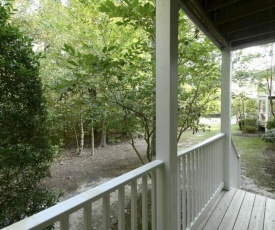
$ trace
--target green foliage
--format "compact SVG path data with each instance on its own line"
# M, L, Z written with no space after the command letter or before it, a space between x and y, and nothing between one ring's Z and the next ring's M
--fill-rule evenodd
M185 15L181 13L180 16L179 43L179 75L178 98L179 109L178 116L179 127L178 140L179 140L183 132L190 128L196 133L200 128L199 118L208 114L214 111L219 111L218 106L214 102L220 99L219 93L220 81L221 78L219 70L219 65L216 59L218 59L220 54L213 44L187 19Z
M245 128L245 132L248 133L255 133L257 131L257 127L249 125L246 125Z
M257 119L255 118L246 118L239 120L238 125L239 123L239 128L245 133L255 133L257 129Z
M0 3L0 100L0 125L1 129L0 136L0 195L0 227L4 227L42 210L52 205L56 202L56 198L49 190L40 187L40 180L46 176L50 176L49 167L53 157L53 152L49 143L49 137L46 125L46 113L41 82L38 76L40 55L35 54L32 50L32 40L25 36L14 26L9 23L9 18L12 12L11 6Z
M275 127L275 119L271 120L268 120L266 123L266 128L269 129L274 129Z
M238 118L248 117L248 118L257 116L257 109L258 105L257 104L257 100L252 98L247 97L244 93L236 94L233 93L232 96L232 113Z
M93 126L97 133L106 129L109 141L122 132L131 138L138 134L144 138L148 145L146 153L148 160L152 159L152 145L155 126L155 1L135 0L118 1L112 0L97 1L93 0L71 0L67 6L62 5L59 1L41 0L39 9L34 13L27 13L29 8L19 7L21 17L14 18L35 39L38 44L43 44L45 56L41 63L41 76L46 86L46 92L52 137L56 140L62 139L65 143L74 141L79 136L81 124L84 124L85 136ZM213 44L181 13L180 17L179 54L179 127L179 139L182 132L190 128L195 132L200 128L199 117L213 111L219 112L219 107L215 102L219 97L220 76L218 62L219 54ZM23 0L27 6L29 1ZM135 141L129 140L133 145Z
M273 130L269 131L267 131L264 135L262 139L264 141L267 143L275 144L275 131Z

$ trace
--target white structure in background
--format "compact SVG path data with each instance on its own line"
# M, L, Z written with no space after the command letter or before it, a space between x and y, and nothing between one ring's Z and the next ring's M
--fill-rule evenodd
M259 107L258 111L259 115L259 125L263 127L265 127L267 121L273 118L272 116L270 104L269 97L268 95L262 95L258 96ZM271 95L272 99L273 106L275 109L275 95Z
M273 117L271 111L270 100L270 96L266 94L263 94L258 96L258 115L259 125L263 127L265 127L268 120L273 119ZM272 89L271 91L271 95L273 107L273 111L275 108L275 81L273 80L271 85L269 82L269 86L270 84Z

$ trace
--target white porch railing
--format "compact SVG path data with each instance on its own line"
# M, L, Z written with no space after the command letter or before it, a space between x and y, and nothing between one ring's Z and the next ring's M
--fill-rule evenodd
M158 177L162 175L164 161L156 160L152 162L103 184L88 191L80 194L43 211L5 228L2 230L18 230L41 229L53 225L61 230L76 229L75 227L71 225L74 220L74 214L81 212L81 222L77 229L81 229L87 230L94 229L100 229L109 230L111 226L111 219L117 225L117 229L121 230L130 229L134 230L141 229L149 229L156 230L157 213L156 206L156 185ZM184 150L178 152L178 183L179 205L178 210L179 218L178 229L184 230L189 229L196 229L205 212L210 208L216 197L223 188L223 143L225 134L219 134L199 144ZM97 225L99 214L101 218L101 227ZM130 214L125 218L125 212L129 209ZM101 199L101 205L96 205ZM115 208L113 207L112 203L116 203Z
M205 213L215 198L223 188L223 138L226 134L219 134L199 144L182 151L178 153L178 159L179 187L178 185L179 200L181 204L179 208L179 218L178 228L183 230L193 228L191 229L196 229L197 224L199 224L201 218L203 218L203 213Z
M111 226L111 210L112 208L110 204L111 193L116 192L118 193L117 198L117 219L115 220L119 230L125 230L125 210L129 203L130 201L130 208L131 216L129 221L133 230L141 229L137 226L142 226L142 229L156 229L156 183L158 172L158 170L162 170L164 163L158 160L152 162L103 184L88 191L80 194L23 220L1 230L19 230L42 229L50 225L60 226L60 230L66 230L70 229L70 215L80 210L83 210L82 226L79 229L90 230L95 228L92 222L93 211L99 211L92 208L92 207L95 202L102 199L102 226L95 229L102 229L109 230ZM151 189L151 209L150 211L148 205L149 185ZM129 195L126 194L126 186L130 184ZM141 208L138 207L138 201L139 197L141 201ZM137 225L141 215L142 225ZM128 196L130 200L129 202L125 201ZM141 213L138 217L138 210L141 210ZM140 194L138 188L141 188ZM151 212L151 216L147 214Z
M239 155L234 143L233 139L231 139L231 149L232 153L230 154L234 155L232 157L232 166L233 166L232 170L231 183L232 187L236 188L240 188L241 186L240 176L241 172L241 168L240 155Z

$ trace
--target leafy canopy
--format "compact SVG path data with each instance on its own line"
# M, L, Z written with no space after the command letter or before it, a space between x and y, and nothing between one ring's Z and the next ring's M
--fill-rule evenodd
M10 24L9 19L13 11L11 5L0 3L0 106L0 125L1 129L0 136L0 201L0 227L4 227L31 215L52 205L56 202L56 197L48 190L41 188L40 181L43 178L50 175L49 170L50 163L54 157L49 142L49 137L46 126L46 113L41 82L38 77L40 55L35 54L32 49L32 40L22 34L17 27Z

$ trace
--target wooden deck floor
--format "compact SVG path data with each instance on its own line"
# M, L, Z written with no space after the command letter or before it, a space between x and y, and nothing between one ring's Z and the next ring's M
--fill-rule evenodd
M275 200L264 197L240 190L236 189L232 189L226 192L222 191L222 192L201 223L198 230L213 230L217 229L222 230L275 230Z

